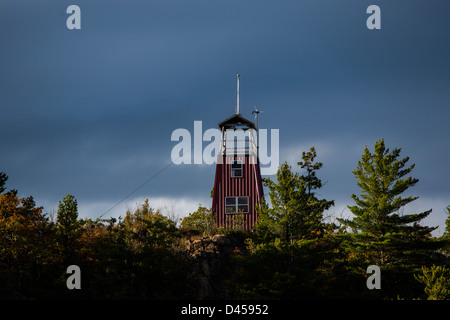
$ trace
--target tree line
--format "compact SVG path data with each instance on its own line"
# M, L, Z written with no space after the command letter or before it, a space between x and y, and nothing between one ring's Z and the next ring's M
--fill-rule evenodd
M231 238L236 247L227 261L226 275L215 280L215 298L236 299L450 299L450 215L446 222L446 228L443 236L435 237L431 233L437 228L421 225L422 220L431 214L431 209L425 212L404 214L402 208L418 198L402 195L419 181L411 176L414 164L408 164L409 157L401 158L401 148L388 149L382 139L375 143L373 153L366 147L353 173L360 191L360 195L352 195L354 204L347 206L352 213L352 218L325 219L324 213L334 206L334 201L320 198L320 191L323 186L318 174L323 164L316 161L317 154L314 147L302 153L298 172L285 162L279 167L275 181L269 178L263 180L269 196L258 206L258 221L253 231L246 231L238 223L233 230L224 230L214 224L210 209L203 206L179 221L171 218L152 208L147 200L134 210L126 210L124 217L92 220L79 218L77 200L70 194L60 201L55 218L44 212L44 208L36 206L33 197L19 198L17 190L6 190L7 175L0 172L0 299L190 299L196 296L199 275L193 261L184 245L185 241L221 233ZM82 283L80 290L69 290L66 285L68 265L80 266ZM366 286L367 268L372 265L379 266L381 274L381 289L370 289ZM445 209L450 214L450 205Z

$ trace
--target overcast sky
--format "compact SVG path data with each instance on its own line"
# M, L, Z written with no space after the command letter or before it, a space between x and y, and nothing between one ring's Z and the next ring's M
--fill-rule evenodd
M388 148L400 147L416 166L411 175L421 181L405 194L421 197L404 209L404 214L434 209L426 224L443 227L445 206L450 205L450 36L450 1L314 0L214 0L72 0L1 0L0 5L0 101L1 114L0 169L9 175L7 187L18 189L21 196L31 195L47 212L57 209L58 202L69 192L77 198L81 216L94 218L124 215L126 206L133 206L148 197L152 206L183 216L202 204L210 207L215 168L211 165L171 165L171 133L178 128L186 128L193 134L194 120L203 121L203 129L217 128L217 123L234 114L236 99L236 73L240 74L240 112L252 121L253 104L265 112L259 118L260 128L280 130L280 162L286 161L296 169L302 152L314 145L324 166L318 175L325 183L320 196L337 203L327 214L348 216L352 193L360 194L352 173L366 145L372 150L377 139L384 138ZM81 30L68 30L66 9L71 3L81 7ZM381 8L381 30L368 30L366 8L373 3Z

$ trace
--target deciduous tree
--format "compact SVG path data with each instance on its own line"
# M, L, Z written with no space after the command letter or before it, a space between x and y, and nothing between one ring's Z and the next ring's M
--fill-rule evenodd
M210 235L214 232L215 228L215 224L211 212L211 210L205 207L200 205L198 209L195 212L191 213L182 220L180 228L182 230L185 232L198 233L204 235Z
M49 270L51 265L55 263L52 251L51 231L48 223L48 219L43 212L43 207L36 207L33 197L21 198L17 197L17 191L14 190L0 195L0 283L2 283L0 290L0 297L5 296L7 297L26 298L34 297L36 288L36 284L44 284L44 274Z

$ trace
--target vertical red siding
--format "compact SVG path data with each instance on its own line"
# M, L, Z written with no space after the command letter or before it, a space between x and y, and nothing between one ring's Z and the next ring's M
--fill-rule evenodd
M258 214L255 209L256 204L263 198L263 190L259 164L258 162L252 163L248 155L235 156L234 159L243 161L243 176L235 178L231 176L231 164L226 162L225 156L222 156L222 163L217 163L216 168L212 208L212 212L218 225L227 228L232 228L236 216L243 216L246 230L251 230L257 221ZM225 214L225 197L230 197L233 196L249 196L249 212L244 214Z

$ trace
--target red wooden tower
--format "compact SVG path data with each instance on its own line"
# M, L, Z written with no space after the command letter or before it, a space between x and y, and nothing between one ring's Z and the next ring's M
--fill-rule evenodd
M222 133L221 136L220 149L217 161L213 194L212 209L212 213L218 226L224 227L228 229L243 222L245 230L251 230L257 221L258 214L255 207L263 196L263 189L258 156L257 139L257 129L253 122L246 119L239 114L239 74L238 76L238 93L236 114L223 121L218 124Z

